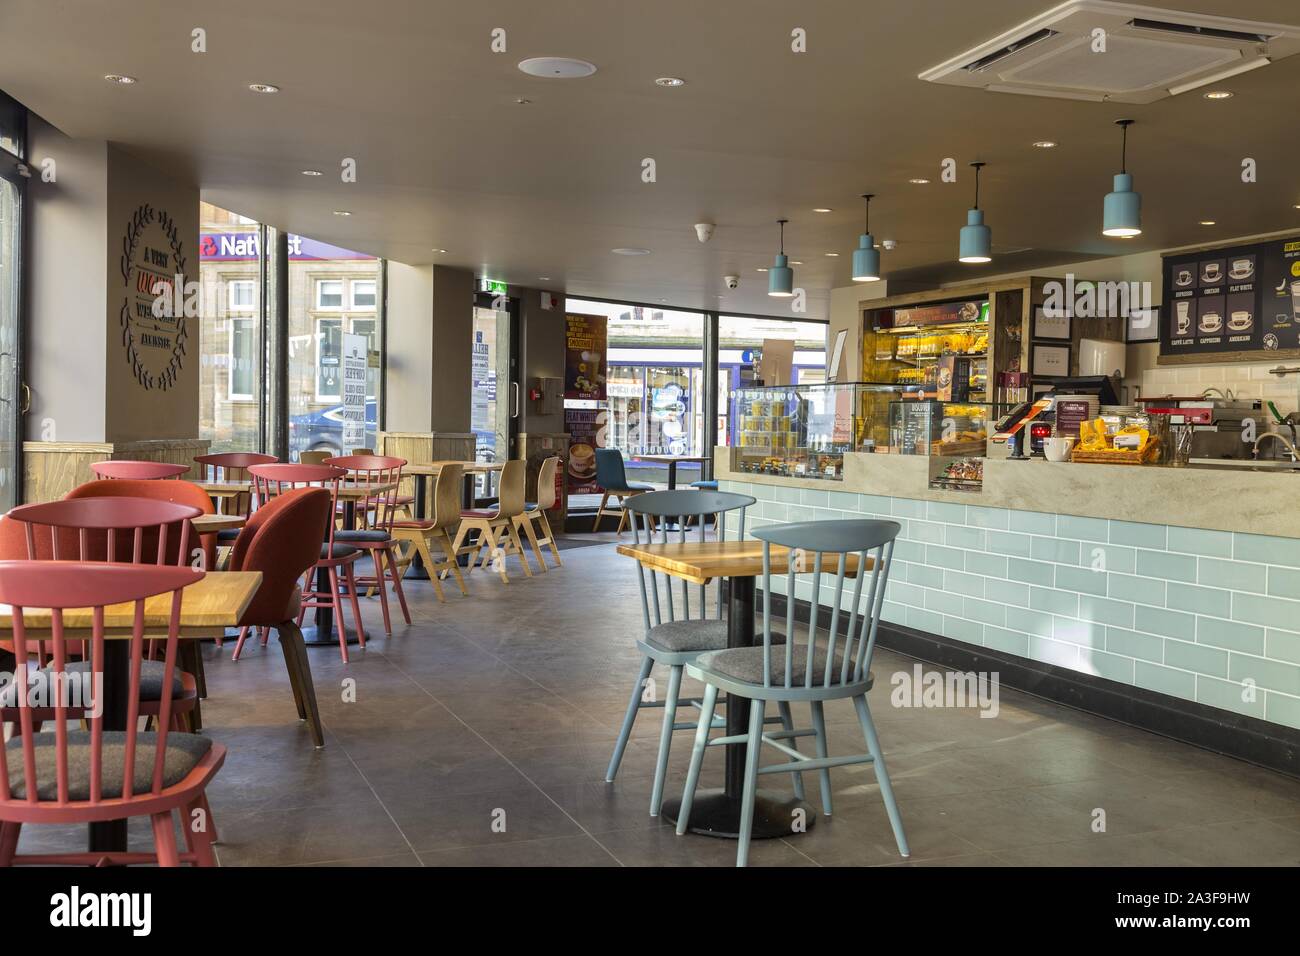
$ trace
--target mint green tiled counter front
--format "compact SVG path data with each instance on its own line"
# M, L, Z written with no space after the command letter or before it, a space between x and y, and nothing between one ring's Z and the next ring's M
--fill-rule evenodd
M759 501L747 516L747 530L785 521L872 517L894 520L902 526L883 611L883 620L1291 727L1300 729L1300 539L1187 528L724 480L721 488L752 495ZM813 582L805 576L796 583L797 597L810 600ZM827 575L819 596L822 601L834 599ZM774 587L782 591L785 579L774 579Z

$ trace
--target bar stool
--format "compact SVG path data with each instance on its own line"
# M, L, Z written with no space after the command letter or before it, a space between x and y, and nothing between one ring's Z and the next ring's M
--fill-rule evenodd
M695 617L691 613L691 585L680 580L680 606L674 600L672 579L636 563L642 603L644 633L636 646L644 656L606 775L606 782L614 781L640 708L663 707L664 711L655 775L650 804L650 816L659 816L673 732L695 727L694 722L675 722L683 667L703 652L726 648L728 625L722 614L722 579L717 582L715 608L710 616L707 606L707 586L698 585ZM659 543L669 543L668 521L677 520L679 530L671 533L680 543L688 540L686 518L699 516L698 541L705 541L703 517L708 514L738 512L738 537L743 539L746 509L757 501L751 496L720 492L705 492L677 489L639 494L624 506L632 516L633 541L640 544L643 531L649 544L655 541L654 524L658 524ZM669 682L663 702L643 700L643 689L656 663L669 666ZM719 541L726 541L726 527L719 525ZM700 707L700 701L692 698L684 703ZM642 526L635 520L638 514L642 516Z
M902 527L893 521L855 519L766 526L752 533L763 542L763 646L719 650L701 655L686 666L689 674L707 684L676 828L677 835L685 834L705 752L709 746L746 742L747 749L737 866L746 866L751 838L757 778L759 774L819 772L824 814L832 814L830 768L872 762L900 855L906 858L910 853L866 696L874 684L870 666L894 543ZM806 558L800 567L799 552L814 555L810 620L806 642L779 643L772 629L771 547L774 543L797 552L787 563L786 595L794 597L796 570L808 570ZM829 757L823 705L826 700L852 698L869 752L864 754ZM786 709L793 701L810 704L817 757L801 754L793 745L796 738L810 733L787 726L780 732L764 733L764 712L769 700ZM709 739L718 693L751 699L749 734ZM836 554L835 587L827 622L819 636L818 624L825 619L818 603L824 556ZM856 555L856 575L846 630L841 642L839 625L850 555ZM791 759L786 763L760 766L762 744L768 744ZM787 602L786 634L794 634L795 601ZM871 583L865 609L862 602L865 573L869 566Z

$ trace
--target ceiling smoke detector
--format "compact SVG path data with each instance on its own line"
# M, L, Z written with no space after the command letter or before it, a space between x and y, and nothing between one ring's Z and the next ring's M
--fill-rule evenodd
M991 91L1090 101L1147 104L1244 73L1300 52L1300 27L1181 12L1102 0L1070 0L919 75L922 80ZM1105 52L1094 51L1098 37L1105 37Z

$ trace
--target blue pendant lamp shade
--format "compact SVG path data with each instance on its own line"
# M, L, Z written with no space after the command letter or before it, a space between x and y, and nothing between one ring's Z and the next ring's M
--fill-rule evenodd
M1121 120L1116 123L1123 129L1121 172L1114 176L1113 191L1106 195L1104 202L1103 235L1113 237L1133 237L1141 234L1141 195L1133 190L1133 178L1126 170L1126 146L1127 128L1135 122L1131 120Z
M873 194L864 194L867 212L864 222L864 232L860 237L859 246L852 254L852 281L859 282L879 281L880 277L880 253L874 246L874 240L869 228L869 204Z
M780 219L779 223L781 228L781 245L779 254L775 257L773 266L769 271L769 296L780 297L793 297L793 271L790 267L783 248L783 232L786 219Z
M979 181L980 169L986 164L979 162L970 164L975 170L975 205L967 213L967 224L961 228L959 236L959 262L973 264L986 263L991 261L991 229L984 222L983 211L978 208L979 198Z

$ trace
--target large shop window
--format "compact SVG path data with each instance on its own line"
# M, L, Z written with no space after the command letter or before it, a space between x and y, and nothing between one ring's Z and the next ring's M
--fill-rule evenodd
M735 445L733 430L734 421L732 393L741 386L743 371L752 367L754 358L762 352L765 342L781 341L794 343L790 382L781 384L817 384L825 381L827 324L818 322L721 315L718 319L718 386L719 394L717 443L721 445Z

